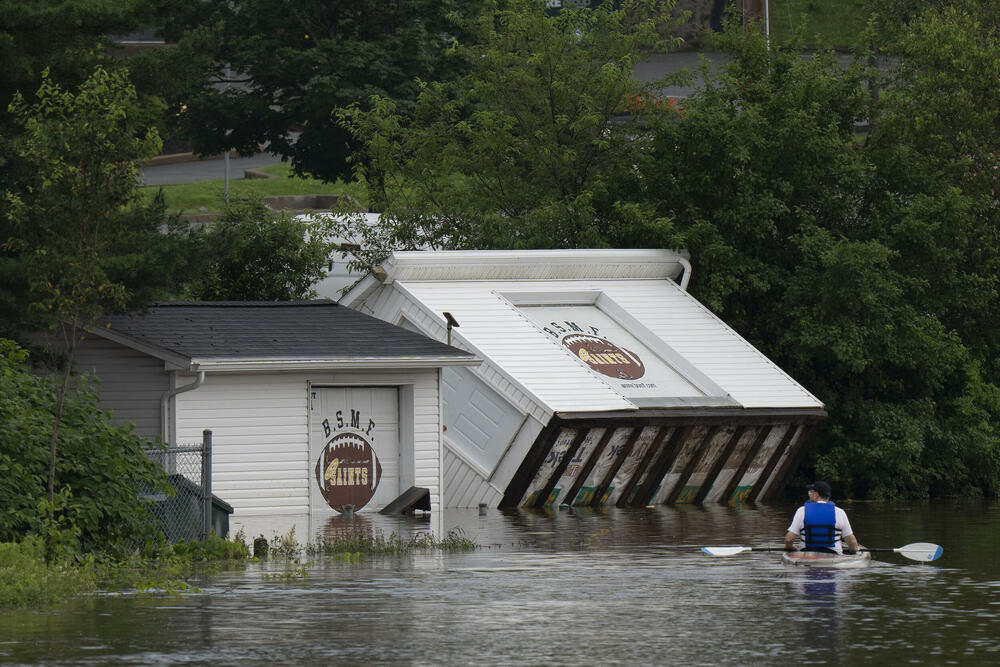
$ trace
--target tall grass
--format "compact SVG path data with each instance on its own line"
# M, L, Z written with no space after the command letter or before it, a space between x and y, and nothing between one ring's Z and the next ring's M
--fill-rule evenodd
M17 543L0 543L0 609L7 608L41 607L52 605L74 596L92 591L96 588L96 576L92 561L81 564L59 563L46 563L44 544L41 538L33 537Z
M780 45L789 43L800 28L807 46L854 48L862 46L861 39L869 14L869 0L769 0L771 37L773 42Z

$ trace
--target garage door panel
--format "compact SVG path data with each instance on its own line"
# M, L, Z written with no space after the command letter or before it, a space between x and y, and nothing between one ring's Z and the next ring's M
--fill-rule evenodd
M339 512L344 504L353 504L356 510L377 511L399 496L399 443L398 390L394 387L314 387L312 391L309 475L311 488L310 501L315 511L326 512L332 507Z

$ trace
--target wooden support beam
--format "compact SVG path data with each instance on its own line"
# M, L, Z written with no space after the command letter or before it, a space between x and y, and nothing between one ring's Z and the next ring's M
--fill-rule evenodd
M781 440L768 460L767 464L765 465L745 500L746 503L755 503L763 490L775 467L797 431L798 431L799 425L795 423L790 423Z
M773 425L761 425L754 441L745 453L743 459L735 471L719 500L724 504L729 503L732 496L749 467L755 459L760 450L773 429Z
M680 475L676 483L665 500L665 504L671 504L675 503L690 479L701 458L711 446L712 441L721 428L717 425L710 428L697 448L691 455Z
M651 467L645 482L635 495L636 504L646 505L652 498L655 493L658 484L668 472L680 451L689 438L694 429L692 425L675 428L669 441L664 447L655 465Z
M713 464L712 468L706 475L701 487L693 500L693 504L701 505L707 496L724 467L725 463L729 460L739 441L747 430L747 426L743 425L735 429L732 435L727 442L723 450Z
M655 438L643 456L634 473L624 488L616 504L621 508L630 504L629 499L638 482L661 446L667 434L671 432L671 428L663 427L657 434ZM672 429L675 434L677 429Z
M603 453L606 447L608 442L615 431L615 427L606 427L604 433L599 442L581 469L577 476L576 480L563 500L561 504L571 505L598 460Z
M797 438L791 445L796 450L789 455L779 471L775 473L774 480L769 487L767 495L763 500L768 503L778 497L778 492L784 488L788 479L799 466L808 450L808 445L818 427L818 423L814 422L807 424L803 424L800 428L800 432Z
M575 456L577 451L589 432L589 429L582 428L577 431L576 436L560 460L555 467L552 474L541 491L533 507L545 507L547 503L548 499L559 480L563 475L571 459Z
M561 420L553 418L536 438L534 443L508 484L503 497L498 507L502 509L518 507L540 464L544 461L557 439L561 429Z
M602 503L602 499L607 492L621 466L632 451L635 443L638 439L643 429L642 426L633 428L624 445L609 469L598 487L590 504L592 506L598 506ZM661 427L660 431L667 430L667 427Z

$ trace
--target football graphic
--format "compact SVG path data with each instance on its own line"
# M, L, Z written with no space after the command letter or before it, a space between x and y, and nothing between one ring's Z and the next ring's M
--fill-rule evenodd
M610 377L623 380L634 380L642 377L645 372L644 365L637 355L605 339L586 334L569 334L562 339L562 344L568 348L575 355L597 372Z
M382 467L371 444L359 433L346 432L337 434L328 441L316 463L315 474L321 494L330 507L338 511L346 504L353 505L355 510L362 508L369 502L375 493L382 474Z

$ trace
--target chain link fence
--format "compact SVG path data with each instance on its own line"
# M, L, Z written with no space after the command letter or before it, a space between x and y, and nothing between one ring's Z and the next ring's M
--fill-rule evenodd
M202 442L171 445L166 450L156 449L146 450L146 455L161 466L167 474L167 480L173 488L174 494L158 491L145 494L152 502L152 513L169 542L203 539L213 532L213 499L211 485L211 454L212 440L211 431L205 430Z

